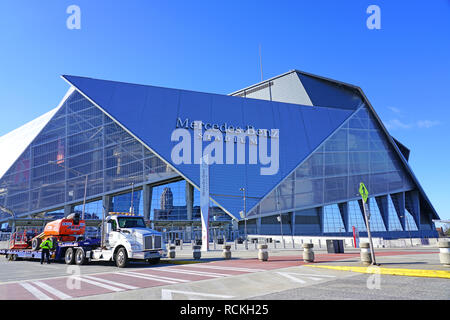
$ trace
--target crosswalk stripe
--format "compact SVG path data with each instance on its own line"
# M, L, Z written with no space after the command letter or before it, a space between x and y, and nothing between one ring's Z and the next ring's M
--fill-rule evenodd
M101 282L112 285L118 287L122 287L126 289L134 290L135 289L140 289L137 287L133 286L117 282L92 276L85 275L82 277L92 280Z
M248 272L259 272L266 271L268 270L258 269L254 269L235 267L216 266L203 265L197 264L191 264L193 265L189 265L189 267L202 268L210 269L225 270L233 271Z
M124 291L124 289L115 287L105 284L95 281L80 277L73 277L81 281L83 281L90 284L107 289L113 291L117 292L120 291Z
M161 279L154 277L146 275L130 272L118 272L117 274L133 277L138 278L149 280L157 281L162 282L173 284L180 283L177 281L173 280L169 280Z
M229 276L228 274L213 273L207 272L197 271L193 270L189 270L176 268L172 269L166 268L161 268L157 270L168 272L181 273L195 275L212 277L219 278Z
M52 298L48 296L44 293L35 287L28 283L24 282L19 284L39 300L53 300Z
M45 283L39 281L35 281L32 283L38 286L56 296L61 299L68 299L72 298L72 297L50 286Z
M167 277L159 275L144 273L146 274L142 274L142 275L146 276L150 276L151 277L163 279L171 281L187 282L191 282L191 280L181 279L177 278ZM139 274L141 275L141 273L137 273L137 272L134 274ZM158 271L157 269L156 271Z
M303 280L295 277L287 273L279 272L276 273L291 280L298 283L304 283L307 282Z

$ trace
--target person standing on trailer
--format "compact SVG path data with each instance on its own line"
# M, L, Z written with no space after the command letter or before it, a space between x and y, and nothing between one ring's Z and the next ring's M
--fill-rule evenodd
M46 240L42 242L40 246L42 250L40 263L43 264L44 260L45 257L47 261L47 264L50 264L50 250L52 249L53 245L52 241L48 238Z

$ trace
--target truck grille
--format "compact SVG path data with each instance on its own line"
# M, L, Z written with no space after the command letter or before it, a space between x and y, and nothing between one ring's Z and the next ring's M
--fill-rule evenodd
M152 250L161 249L162 247L162 237L157 235L152 235L154 236L150 236L144 237L144 250Z
M154 236L154 248L158 249L162 247L161 242L162 244L162 237L160 236Z
M153 248L153 241L152 236L148 236L144 238L144 250L154 249Z

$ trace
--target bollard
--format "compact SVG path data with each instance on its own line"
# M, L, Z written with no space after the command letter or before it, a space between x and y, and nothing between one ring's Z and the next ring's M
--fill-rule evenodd
M303 249L303 260L307 262L314 262L314 253L312 249L313 248L313 244L311 243L305 243L302 245Z
M268 259L268 249L267 251L268 246L265 244L259 244L258 247L258 259L261 261L267 261Z
M176 246L172 245L169 245L169 258L174 259L175 257L175 252Z
M441 240L438 245L440 249L439 258L440 258L440 262L445 266L450 267L450 241L446 240Z
M194 245L193 248L193 258L196 259L200 259L201 257L201 246L199 245Z
M237 250L237 238L236 240L235 238L234 243L235 250Z
M231 259L231 253L230 248L231 250L231 245L224 245L222 246L223 250L222 257L225 259Z
M372 264L372 259L370 249L370 244L368 243L360 243L361 253L360 251L361 260L362 264L366 266Z

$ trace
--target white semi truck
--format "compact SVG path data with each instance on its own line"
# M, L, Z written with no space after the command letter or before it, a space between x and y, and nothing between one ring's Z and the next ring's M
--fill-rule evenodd
M125 267L130 260L137 260L146 261L152 264L158 263L161 257L165 257L167 253L165 244L161 233L151 229L147 228L143 217L120 213L118 214L111 214L103 221L102 232L102 240L100 246L96 248L94 247L89 250L83 250L79 248L72 250L72 255L66 251L65 256L66 263L72 263L83 264L85 259L88 261L114 261L118 267Z
M95 261L113 261L119 267L125 267L130 260L139 260L154 264L158 263L161 257L165 257L168 253L161 233L146 227L143 217L127 213L111 213L101 222L102 238L85 238L86 221L80 220L78 214L71 214L66 218L53 221L47 224L43 233L29 235L27 231L14 233L10 241L9 249L0 250L0 255L5 255L8 260L27 259L41 259L41 252L39 245L42 236L52 240L53 246L50 256L52 260L64 260L66 264L76 264L80 265Z

